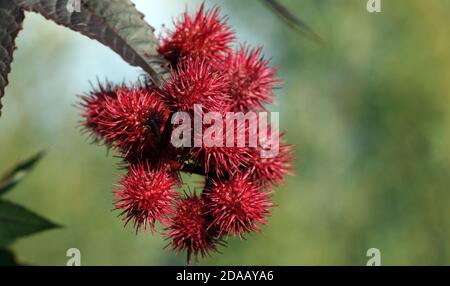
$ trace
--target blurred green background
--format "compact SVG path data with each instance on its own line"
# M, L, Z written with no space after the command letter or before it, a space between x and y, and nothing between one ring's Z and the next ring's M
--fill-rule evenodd
M221 253L200 261L199 265L349 265L365 265L367 248L380 248L383 265L413 265L450 264L450 19L450 0L382 0L382 13L368 14L365 0L324 0L282 1L292 12L310 25L327 42L322 46L311 42L287 26L259 1L206 1L208 7L217 2L228 16L240 39L253 45L261 45L284 81L272 110L280 112L281 127L286 130L289 142L296 145L295 176L288 178L286 185L278 188L274 198L277 206L262 233L250 236L246 241L231 240ZM167 243L161 236L143 232L136 237L131 227L124 228L112 206L111 188L118 178L117 161L102 148L91 144L78 128L77 95L90 90L88 81L106 77L114 81L133 81L141 73L107 48L97 43L29 12L19 37L0 123L0 171L42 149L47 150L47 155L27 179L6 197L64 225L64 229L53 230L20 240L12 246L20 262L41 265L66 265L66 249L74 247L81 249L82 265L184 265L186 256L162 249ZM140 1L135 3L160 34L162 23L172 26L172 19L187 7L193 12L201 1Z

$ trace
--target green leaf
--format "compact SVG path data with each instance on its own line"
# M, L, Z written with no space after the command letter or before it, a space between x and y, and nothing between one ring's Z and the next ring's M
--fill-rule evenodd
M323 44L323 41L320 36L315 33L308 25L297 17L287 8L283 5L277 0L262 0L264 4L265 4L270 8L283 20L290 26L294 29L298 31L308 38L318 43Z
M14 254L9 250L0 248L0 266L17 266L19 265L16 261Z
M138 11L130 0L15 0L18 5L24 9L39 13L58 24L68 27L102 43L112 49L131 65L138 66L148 73L153 82L160 85L161 74L167 72L167 63L165 59L157 53L158 41L154 34L154 28L144 21L144 15Z
M15 47L15 40L20 30L21 30L24 17L24 13L20 9L13 1L5 1L1 0L0 3L0 117L1 115L1 109L2 107L1 100L4 94L4 90L8 82L8 75L10 71L10 66L13 59L13 54Z
M40 232L51 229L61 227L56 224L22 207L7 201L0 200L0 246L5 246L17 239L22 237Z
M10 190L18 183L30 172L37 162L41 159L44 154L42 151L24 161L23 161L18 164L4 175L0 178L0 196Z

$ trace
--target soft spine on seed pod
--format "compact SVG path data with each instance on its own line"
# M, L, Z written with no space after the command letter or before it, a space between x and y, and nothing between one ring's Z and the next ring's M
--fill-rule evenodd
M114 190L114 205L120 212L125 224L132 223L136 231L150 229L153 233L158 222L163 225L162 231L169 242L167 247L177 251L187 251L188 262L199 256L203 257L218 249L229 236L243 238L250 233L258 231L265 225L272 206L271 197L274 190L273 186L283 184L285 175L291 174L292 146L284 143L283 136L268 129L271 136L261 136L259 129L257 135L263 143L271 143L279 150L274 157L261 156L263 147L253 146L236 146L237 141L248 143L247 125L234 125L234 146L227 146L225 136L213 138L223 141L221 145L211 147L203 142L198 146L175 148L170 142L172 131L171 116L177 112L185 112L192 120L196 115L195 104L201 106L201 112L216 112L224 118L227 112L265 111L265 105L272 102L274 95L273 89L281 82L275 77L275 70L263 56L260 48L253 49L241 44L237 50L231 49L236 37L224 18L220 16L218 6L206 11L203 4L193 17L186 12L175 23L175 29L166 31L158 51L170 62L170 75L161 87L141 83L135 86L115 85L109 83L81 97L81 112L84 130L90 133L95 142L112 148L122 158L127 171ZM182 184L180 172L194 173L204 176L205 184L201 193L176 191ZM210 126L212 122L204 125L202 131ZM225 131L225 123L218 131ZM193 137L199 135L192 130Z

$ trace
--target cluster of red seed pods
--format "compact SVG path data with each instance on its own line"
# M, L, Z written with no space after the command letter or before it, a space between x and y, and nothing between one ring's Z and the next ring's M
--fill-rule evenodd
M205 11L203 4L194 17L185 12L175 23L175 29L168 31L161 41L159 51L170 63L170 75L161 87L145 84L129 87L122 85L107 84L82 97L81 107L84 127L92 134L95 141L114 149L124 160L128 171L120 181L115 191L115 207L120 210L125 222L132 222L136 230L147 229L154 231L157 221L163 225L164 236L170 240L169 247L177 251L187 251L188 261L194 256L204 256L224 243L224 237L232 236L242 238L245 234L257 231L265 223L272 204L270 197L274 186L283 183L284 176L289 173L292 159L292 147L278 140L278 155L268 158L261 156L260 147L214 147L200 146L176 148L169 142L174 127L171 123L173 113L183 111L193 117L195 112L194 104L201 105L202 112L216 112L222 114L233 112L264 111L264 104L271 103L274 95L273 89L279 82L275 76L275 71L262 56L261 49L251 49L242 44L235 50L231 49L235 39L235 34L220 15L218 7ZM205 181L200 193L176 191L182 186L180 172L203 174Z

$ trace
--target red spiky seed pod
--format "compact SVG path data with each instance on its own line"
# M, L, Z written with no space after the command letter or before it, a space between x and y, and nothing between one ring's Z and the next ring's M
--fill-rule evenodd
M223 59L225 54L230 51L230 43L234 41L235 37L234 33L226 23L226 19L219 16L220 9L216 7L205 12L204 4L202 4L199 10L194 17L190 16L187 11L183 15L179 20L175 22L175 31L167 30L167 37L163 38L159 51L162 54L175 66L180 58L189 57L199 57L211 60L219 60Z
M187 251L187 260L189 264L193 255L196 259L200 255L205 258L211 251L217 251L217 246L223 243L217 237L217 232L213 228L209 228L210 220L206 213L205 203L203 199L194 194L178 199L175 208L176 212L171 221L170 225L167 227L165 237L171 239L170 243L166 246L176 251Z
M262 156L262 151L264 150L261 146L253 148L248 148L247 152L249 165L248 170L254 180L261 181L267 186L270 186L270 183L274 185L283 185L286 175L292 175L292 163L294 159L293 152L293 146L289 144L285 144L283 139L284 133L275 133L264 139L262 144L268 144L268 141L271 141L271 149L273 150L277 149L277 153L272 156ZM277 141L274 136L278 136Z
M89 93L84 95L80 96L81 101L79 105L81 109L81 115L85 120L81 122L83 129L84 133L90 132L95 142L99 143L103 140L102 135L97 132L99 129L99 116L103 111L105 107L106 102L106 98L116 98L116 91L119 87L112 84L107 81L104 85L100 83L98 84L99 86Z
M171 79L165 82L165 87L159 93L169 107L174 111L181 111L193 113L195 104L201 105L204 112L217 111L222 111L227 108L228 101L227 88L227 83L223 76L216 71L205 59L195 58L188 58L179 63L177 69L171 69Z
M119 87L112 94L94 93L88 96L81 97L84 102L83 106L84 110L82 114L85 118L84 126L93 132L97 137L97 141L103 141L105 145L113 147L122 151L126 157L131 153L139 155L147 149L154 147L158 140L169 114L161 99L154 90L141 88L135 88Z
M193 148L191 157L197 164L202 165L204 169L207 174L211 172L219 176L223 176L227 174L234 174L237 170L248 167L248 157L247 152L249 151L245 148L237 147L228 147L199 147Z
M275 76L276 72L275 68L269 66L269 61L263 58L261 48L255 49L250 49L242 45L239 50L229 53L223 65L224 72L229 83L230 83L229 92L232 104L231 111L239 111L246 112L251 110L264 109L263 104L271 103L274 95L273 90L276 85L281 82Z
M207 202L207 208L213 219L212 225L218 229L220 234L237 236L242 238L247 233L261 230L259 225L264 225L266 222L265 218L269 213L269 209L273 206L270 197L270 193L262 190L262 186L259 182L253 181L249 174L237 174L228 180L223 181L218 179L213 180L210 189L205 190L205 199Z
M152 170L148 162L142 163L142 162L135 165L131 165L128 174L118 183L118 189L113 193L116 197L114 202L116 209L122 210L121 214L124 218L125 225L132 221L136 232L140 229L146 230L148 225L153 232L156 222L167 223L169 216L173 214L173 205L177 195L177 191L174 191L174 187L179 184L177 175L162 166Z

